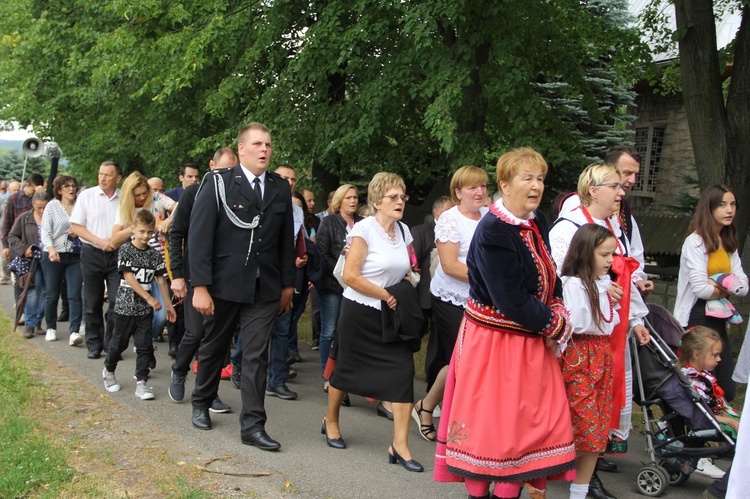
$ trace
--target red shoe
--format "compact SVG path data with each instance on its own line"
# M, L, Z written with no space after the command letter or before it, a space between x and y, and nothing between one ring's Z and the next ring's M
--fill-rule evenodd
M198 362L199 361L195 360L192 365L192 368L193 372L197 374L198 366Z
M233 370L233 366L230 362L228 365L221 369L221 379L224 380L231 379L232 374Z

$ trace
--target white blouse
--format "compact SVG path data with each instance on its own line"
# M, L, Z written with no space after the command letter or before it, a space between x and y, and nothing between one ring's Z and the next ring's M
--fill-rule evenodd
M590 223L579 207L564 214L566 219L556 223L550 231L550 238L551 254L556 263L558 275L561 271L563 263L573 237L581 225ZM648 310L636 285L632 285L630 291L629 328L643 324L643 318L648 314ZM616 215L612 215L608 220L617 240L617 248L616 253L625 256L629 256L630 248L628 238L624 237ZM596 224L609 229L605 220L601 220L591 217ZM641 278L634 271L631 281L635 282Z
M620 305L615 303L611 311L608 291L612 283L609 275L599 276L596 284L598 292L601 323L601 328L597 327L592 316L590 303L587 290L580 278L568 276L562 277L564 304L570 315L570 323L574 334L611 335L615 327L619 322L619 316L616 311ZM611 322L607 322L612 317Z
M683 327L687 326L691 310L698 299L709 299L715 288L709 283L708 266L708 256L702 239L697 233L693 232L686 238L682 247L678 277L678 287L674 310L674 316ZM731 271L743 284L743 289L737 296L745 296L748 292L748 278L743 269L739 253L736 251L730 254Z
M465 264L471 241L479 221L468 218L459 211L457 205L440 215L435 226L435 242L447 243L445 242L458 243L458 262ZM464 308L469 295L469 284L450 276L443 270L442 265L438 265L430 284L430 293L444 301ZM480 212L481 218L490 210L486 207L481 207Z
M399 222L394 227L395 238L390 237L373 215L356 223L347 236L347 244L351 244L352 238L361 237L367 245L367 253L360 274L375 285L385 288L395 285L405 278L410 269L410 263L407 245L412 242L413 238L406 224ZM381 310L381 299L362 295L349 286L344 290L343 297L361 304ZM402 232L399 226L403 229L406 240L402 237Z

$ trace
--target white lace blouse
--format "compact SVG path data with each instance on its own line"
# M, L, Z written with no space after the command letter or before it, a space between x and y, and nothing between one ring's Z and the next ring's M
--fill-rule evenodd
M373 215L356 223L347 236L347 244L351 244L352 238L361 237L367 245L367 253L360 274L375 285L385 288L392 286L400 282L410 270L410 264L407 246L413 239L406 224L399 222L394 226L395 238L390 237ZM344 290L343 297L361 304L381 310L381 300L358 293L352 287L348 287ZM405 242L399 224L404 229Z
M457 205L441 214L435 225L435 242L445 242L458 243L459 249L457 260L465 265L471 241L480 220L473 220L460 213ZM443 270L442 265L438 265L430 284L430 293L445 302L451 303L464 308L469 295L469 284L450 276ZM482 217L490 210L482 206L480 213Z

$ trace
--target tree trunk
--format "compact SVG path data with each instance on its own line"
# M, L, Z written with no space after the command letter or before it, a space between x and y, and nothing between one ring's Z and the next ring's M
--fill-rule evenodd
M699 182L701 189L713 184L724 183L734 190L740 204L750 197L750 99L750 28L748 19L750 10L747 4L743 7L743 19L736 39L732 79L726 104L723 97L721 73L723 69L719 65L713 4L712 0L675 0L676 19L684 100ZM738 210L736 221L741 247L743 247L750 223L750 209L745 207Z
M735 222L737 226L741 243L745 242L750 224L750 160L750 6L746 3L742 11L743 16L741 24L735 40L733 70L727 98L727 115L729 127L728 139L729 151L729 160L726 166L726 182L735 192L740 205Z
M676 22L679 35L679 48L683 94L690 134L701 188L724 181L724 166L728 161L727 140L728 122L722 92L721 75L717 50L716 32L712 4L712 0L675 0Z

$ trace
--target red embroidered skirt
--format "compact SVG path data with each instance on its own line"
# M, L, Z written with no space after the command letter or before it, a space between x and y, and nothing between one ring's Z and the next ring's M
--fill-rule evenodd
M565 383L572 421L576 449L581 451L602 452L606 449L608 439L612 402L614 360L608 336L574 334L559 362Z
M466 317L461 326L449 370L439 427L434 478L438 481L460 481L464 478L492 481L519 482L540 478L571 480L575 477L575 450L570 416L563 378L553 352L545 346L542 337L491 328Z

